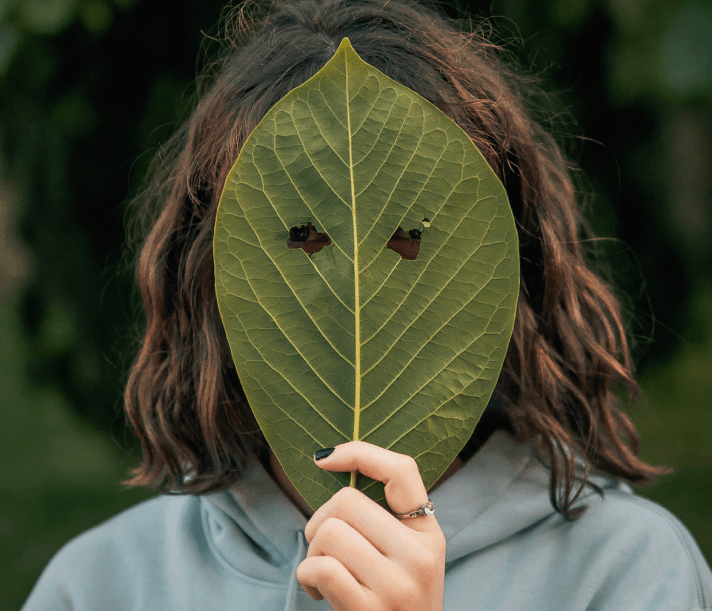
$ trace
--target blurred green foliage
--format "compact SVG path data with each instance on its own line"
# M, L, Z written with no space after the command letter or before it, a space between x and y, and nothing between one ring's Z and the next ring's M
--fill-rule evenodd
M195 79L205 53L203 32L216 34L223 1L177 0L169 5L145 0L0 0L0 156L8 189L15 193L19 236L29 251L31 272L16 296L0 304L0 381L3 387L0 452L9 482L0 501L0 611L18 608L49 558L70 538L149 495L146 491L123 491L118 483L138 454L121 415L121 394L127 368L140 339L138 302L131 298L132 275L123 253L126 199L136 192L152 155L191 108ZM496 38L525 70L532 66L544 79L543 90L559 94L549 119L577 170L588 217L597 234L613 238L589 244L605 264L623 302L632 331L646 402L632 411L641 432L643 457L652 462L676 467L678 473L643 493L671 509L688 526L708 557L712 558L711 504L712 462L704 437L712 418L708 397L712 396L712 209L712 5L700 0L567 0L468 2L440 2L451 17L490 15Z
M675 514L694 535L706 556L708 562L712 562L712 457L708 436L712 416L710 406L712 390L712 284L696 295L691 304L692 316L700 325L699 341L686 344L668 363L657 363L648 367L642 379L645 401L633 413L641 439L641 455L644 460L674 467L674 475L663 478L653 487L642 491L645 496L663 505Z
M0 367L3 379L2 411L3 427L0 436L0 459L3 465L3 493L0 500L0 611L12 611L20 608L45 565L61 546L80 533L152 495L149 491L140 489L122 489L118 484L132 464L131 456L119 450L103 431L89 425L78 415L62 392L56 389L39 388L23 380L23 367L31 358L28 347L21 334L17 313L0 307Z
M139 186L152 153L172 131L191 99L186 93L196 75L196 58L205 32L216 26L222 6L217 3L186 1L173 3L169 13L156 3L126 1L36 0L3 4L4 28L14 33L14 47L5 51L6 65L0 65L0 130L6 177L16 185L20 200L20 233L32 253L35 269L21 296L22 325L33 357L28 364L33 384L58 389L88 422L121 438L124 434L120 406L122 378L139 336L131 326L138 310L130 301L132 278L128 263L122 259L125 219L123 203Z

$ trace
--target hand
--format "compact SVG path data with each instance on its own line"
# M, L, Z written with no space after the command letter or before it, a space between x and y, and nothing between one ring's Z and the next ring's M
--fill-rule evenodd
M443 605L445 554L445 538L434 516L421 516L401 521L357 489L345 486L316 511L307 524L304 535L310 544L307 556L297 569L297 578L306 591L317 601L326 598L336 611L442 611ZM416 463L412 458L362 441L354 441L336 446L333 454L315 463L328 471L356 471L385 484L386 501L394 513L407 513L427 502L428 497Z

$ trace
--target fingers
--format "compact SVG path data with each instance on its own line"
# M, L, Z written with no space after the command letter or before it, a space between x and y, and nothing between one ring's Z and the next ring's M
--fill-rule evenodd
M385 483L384 489L387 503L394 513L401 514L412 511L427 502L428 498L417 464L413 458L361 441L354 441L338 445L330 455L316 462L318 466L330 471L357 471L373 479ZM409 527L419 531L423 525L427 530L435 521L433 516L422 516L404 522Z
M343 564L333 557L329 556L312 556L305 559L297 568L297 578L306 591L316 600L327 599L335 611L340 611L346 609L370 609L375 607L372 594L362 586Z
M342 520L334 517L330 517L321 523L315 536L310 542L307 558L321 556L329 556L338 560L358 582L373 591L379 591L388 587L388 581L392 579L393 571L397 567L384 556L358 531Z
M344 487L317 510L307 524L305 534L310 544L307 557L297 569L297 577L304 588L314 599L326 598L337 611L360 609L442 609L445 549L445 538L434 516L422 516L413 519L399 520L356 488ZM395 513L407 513L427 502L427 494L416 463L412 458L365 442L349 442L319 453L324 457L314 464L330 471L358 472L385 484L385 495L389 506Z
M412 530L408 528L392 515L364 494L354 488L344 487L333 495L329 502L321 506L310 519L306 526L305 533L307 541L311 543L320 528L330 519L338 518L363 535L368 542L385 557L399 557L413 552L410 542L409 536L413 534Z

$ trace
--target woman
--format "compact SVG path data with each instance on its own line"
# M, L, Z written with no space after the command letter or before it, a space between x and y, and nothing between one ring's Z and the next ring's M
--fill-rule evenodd
M460 34L428 7L404 0L307 0L279 5L263 22L246 25L253 36L242 46L240 27L196 110L157 159L152 183L139 201L148 229L137 266L146 315L146 334L126 387L125 408L143 448L143 461L126 484L167 488L170 494L142 503L71 541L49 562L24 609L325 609L565 609L704 609L712 606L712 575L689 532L667 511L633 495L628 484L644 484L666 471L639 460L636 429L618 406L612 383L622 381L633 398L637 393L619 306L609 287L587 268L578 237L582 221L568 167L552 137L530 117L523 102L523 83L499 60L498 50L479 33ZM390 513L356 490L345 487L313 514L288 479L262 436L243 395L218 313L214 287L212 239L218 200L227 175L248 135L275 103L322 68L346 36L362 59L435 104L471 137L506 188L520 234L521 290L513 336L495 393L469 442L436 485L427 492L413 459L358 441L316 451L315 465L331 471L358 471L384 483ZM427 509L430 497L438 516Z

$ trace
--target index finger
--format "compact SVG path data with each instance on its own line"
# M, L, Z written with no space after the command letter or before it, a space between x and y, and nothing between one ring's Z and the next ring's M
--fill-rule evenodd
M412 457L391 451L363 441L353 441L336 446L330 455L315 462L318 466L329 471L356 471L385 484L384 489L387 503L394 513L402 514L415 510L429 500L416 462Z

